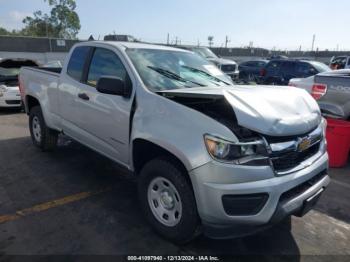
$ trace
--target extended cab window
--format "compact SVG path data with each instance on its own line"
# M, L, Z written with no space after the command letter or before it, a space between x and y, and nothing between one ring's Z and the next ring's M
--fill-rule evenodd
M107 49L97 48L94 53L90 66L87 80L87 84L88 84L94 87L96 86L98 81L101 76L109 76L118 77L127 82L126 76L127 78L127 72L121 61L114 52Z
M77 81L81 81L84 67L84 64L88 53L90 49L90 47L84 46L80 47L75 48L71 56L67 69L67 74Z

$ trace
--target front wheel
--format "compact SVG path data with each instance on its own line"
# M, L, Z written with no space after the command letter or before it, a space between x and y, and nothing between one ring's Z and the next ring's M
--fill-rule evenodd
M177 243L185 243L193 239L196 235L198 231L199 221L195 199L191 185L186 176L186 172L175 162L170 159L164 158L158 158L151 161L145 165L140 174L138 188L141 206L147 219L156 232L168 239Z
M52 150L56 147L58 138L58 133L55 131L46 126L46 124L40 106L35 106L30 110L29 121L29 127L32 140L34 145L41 149L43 151L48 151Z

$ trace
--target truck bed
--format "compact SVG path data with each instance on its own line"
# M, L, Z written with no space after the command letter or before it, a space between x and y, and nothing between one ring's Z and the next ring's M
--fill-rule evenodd
M58 85L60 77L61 68L35 67L22 67L19 75L20 81L20 87L21 95L22 99L25 103L27 113L28 113L27 106L28 95L34 97L41 102L46 103L47 110L45 112L46 114L50 114L58 111ZM47 119L52 118L52 115Z
M22 70L29 70L38 72L47 73L47 72L52 73L59 75L61 73L62 69L63 68L45 67L23 67L21 71L22 73Z

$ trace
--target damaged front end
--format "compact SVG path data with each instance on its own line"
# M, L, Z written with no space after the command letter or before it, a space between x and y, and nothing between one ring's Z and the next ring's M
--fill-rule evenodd
M219 95L195 95L191 96L187 95L162 93L163 96L174 101L204 114L215 120L228 128L232 131L239 141L235 143L210 134L204 134L204 139L208 152L214 160L221 162L244 165L265 166L270 164L267 148L264 139L260 134L239 125L232 107L224 97Z
M314 107L313 103L308 104L308 97L290 96L291 101L297 103L293 110L293 104L287 102L285 108L281 108L281 101L275 103L277 108L272 109L272 104L264 111L261 106L274 99L260 95L260 105L254 104L249 105L249 101L258 103L259 92L248 99L247 95L252 91L244 92L238 89L238 96L233 89L226 89L206 90L202 88L195 90L179 90L159 92L165 97L208 116L230 129L238 140L234 142L209 134L204 134L204 139L208 152L215 161L240 165L265 166L272 166L277 174L286 174L297 168L304 168L312 162L303 163L307 160L316 159L325 152L324 132L325 126L319 113L319 109ZM304 148L300 149L302 143L304 143ZM290 129L295 125L295 130Z

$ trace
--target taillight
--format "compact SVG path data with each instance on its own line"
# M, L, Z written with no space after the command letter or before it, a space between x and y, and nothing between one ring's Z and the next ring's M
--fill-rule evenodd
M327 90L327 85L323 84L314 84L312 88L311 96L316 100L318 100L324 96L326 94Z
M263 77L266 75L266 69L264 68L262 68L260 72L260 76Z
M20 76L18 76L19 89L21 97L22 97L23 100L24 97L24 93L23 86Z

